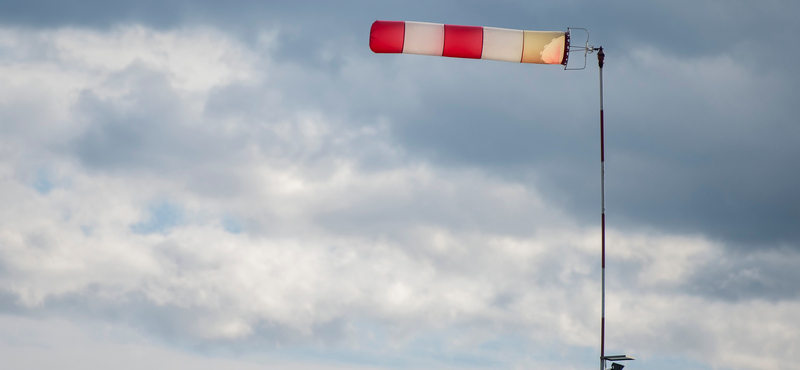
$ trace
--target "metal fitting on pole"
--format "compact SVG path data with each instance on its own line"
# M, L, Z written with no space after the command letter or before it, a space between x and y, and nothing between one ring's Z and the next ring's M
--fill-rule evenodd
M603 47L600 47L596 49L599 50L597 56L598 56L598 60L599 68L603 68L604 63L604 59L605 55L603 49Z

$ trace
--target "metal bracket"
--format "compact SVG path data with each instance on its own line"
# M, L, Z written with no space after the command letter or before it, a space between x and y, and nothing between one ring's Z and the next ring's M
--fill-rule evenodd
M625 355L610 355L602 357L604 360L613 361L635 360L635 358Z
M567 56L573 52L584 52L584 62L582 67L578 68L569 68L568 64L565 64L564 70L581 70L585 69L587 56L598 49L588 44L590 35L588 30L584 28L575 28L567 27L567 40L571 40L568 44L566 52ZM584 45L573 45L571 36L572 30L583 30L586 34L586 40Z

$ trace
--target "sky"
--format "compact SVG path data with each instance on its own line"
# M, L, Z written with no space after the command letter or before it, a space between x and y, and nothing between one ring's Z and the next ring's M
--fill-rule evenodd
M376 20L403 20L535 30L590 29L592 45L604 47L607 256L606 353L634 355L627 369L800 369L800 144L800 75L797 71L800 3L793 1L427 1L380 2L358 1L6 1L0 5L0 356L15 369L580 369L597 368L600 342L600 236L599 83L595 56L590 54L585 71L564 71L561 67L409 55L373 54L368 46L370 24Z

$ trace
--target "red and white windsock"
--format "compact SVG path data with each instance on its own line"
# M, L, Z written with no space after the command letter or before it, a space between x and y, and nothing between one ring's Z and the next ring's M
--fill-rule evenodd
M566 65L569 46L569 35L565 32L526 31L488 27L450 25L431 23L403 21L379 21L372 23L370 35L370 49L376 53L399 53L506 61L522 63L557 64Z

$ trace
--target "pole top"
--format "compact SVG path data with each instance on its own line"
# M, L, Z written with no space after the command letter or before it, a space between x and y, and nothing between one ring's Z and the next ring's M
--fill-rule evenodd
M598 55L597 53L598 59L598 64L600 68L603 68L604 64L604 58L605 56L603 47L602 46L598 48L595 48L595 50L598 50Z

